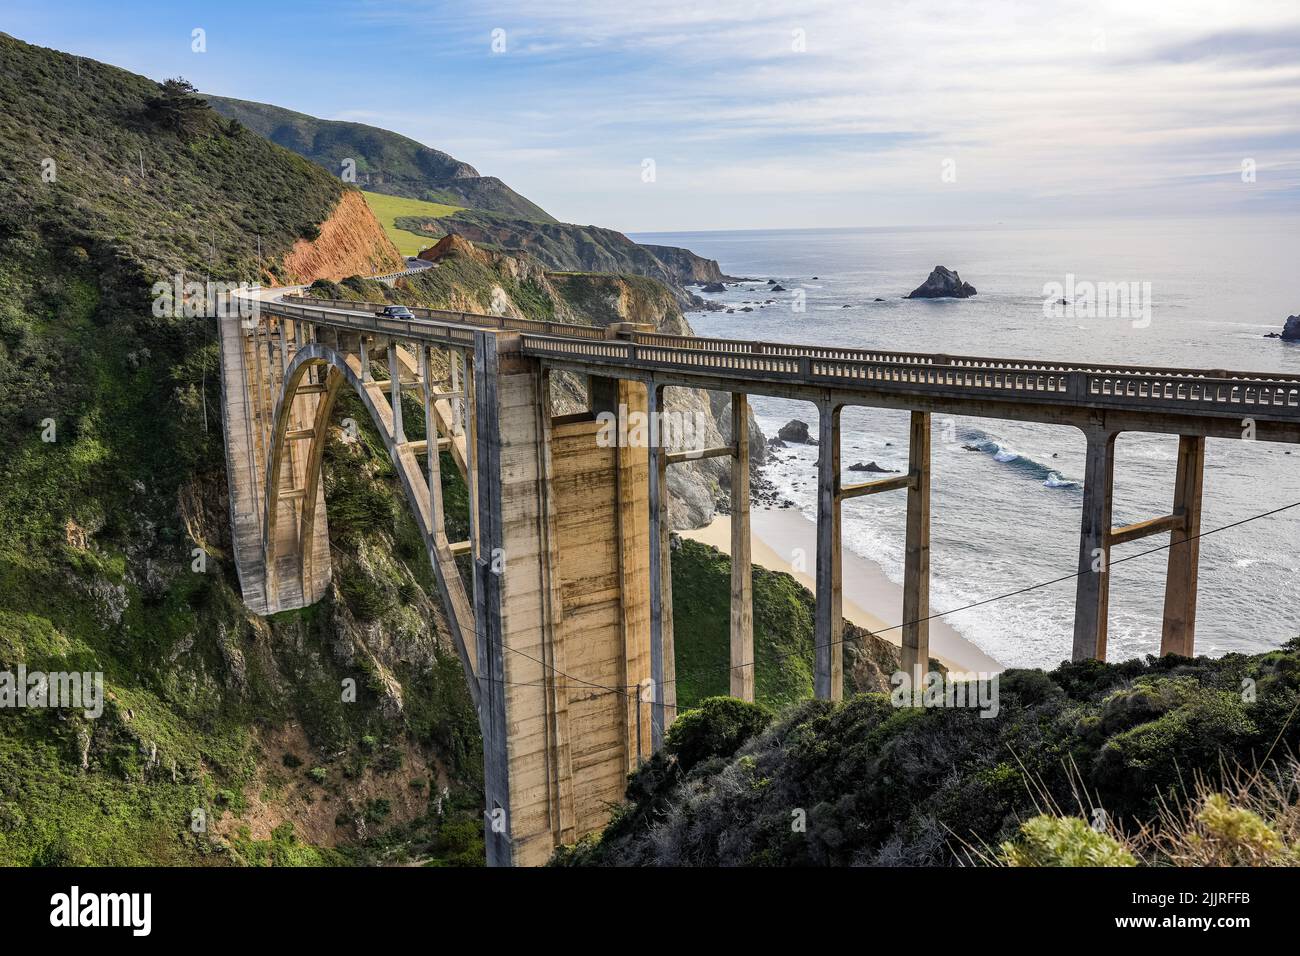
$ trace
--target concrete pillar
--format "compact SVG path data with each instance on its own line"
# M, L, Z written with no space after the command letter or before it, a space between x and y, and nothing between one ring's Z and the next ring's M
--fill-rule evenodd
M1073 648L1072 660L1079 661L1091 658L1105 660L1106 652L1110 534L1112 516L1113 467L1116 433L1100 426L1085 430L1087 442L1083 506L1081 524Z
M662 745L667 726L665 685L668 663L672 653L671 634L671 603L665 604L665 584L671 589L670 555L667 521L666 453L661 440L652 443L650 449L650 465L648 474L649 544L649 565L648 570L650 609L650 670L653 696L650 708L652 748L657 751ZM651 421L657 420L662 408L663 388L650 381L647 387L647 410Z
M452 348L449 352L449 357L451 388L453 395L462 392L461 357L459 350ZM467 396L452 398L452 435L458 437L462 434L463 424L463 409L468 408ZM468 385L463 386L467 389Z
M911 415L909 447L909 484L907 496L906 547L904 577L902 646L901 661L903 670L911 676L914 687L921 686L929 661L929 598L931 413L913 411Z
M662 701L662 732L666 733L675 720L677 713L677 684L675 664L675 635L674 631L671 544L670 540L671 526L669 515L670 494L667 483L667 456L661 455L657 464L660 493L659 547L662 557L661 572L658 578L650 578L660 582L662 691L658 696Z
M496 336L485 333L475 334L475 403L472 424L474 486L472 490L471 513L475 515L477 537L473 546L474 609L480 701L479 716L484 749L485 845L488 866L513 864L513 842L510 835L510 765L508 747L507 694L505 666L502 574L493 572L492 554L503 553L505 538L501 465L500 420L497 395L498 361Z
M387 346L387 362L390 379L390 403L392 407L394 442L401 445L406 441L403 424L402 411L402 400L400 376L400 367L397 357L397 346L395 340L389 339Z
M1172 514L1183 517L1183 525L1172 530L1168 558L1161 647L1161 654L1176 654L1189 657L1194 656L1201 505L1206 437L1184 435L1180 437Z
M440 454L438 443L437 417L434 413L434 400L432 395L430 346L419 345L419 372L422 382L426 443L426 460L430 509L430 519L431 531L435 540L445 536L445 521L440 472Z
M643 688L651 681L649 661L651 611L646 599L652 589L648 558L651 538L648 501L649 469L649 448L657 443L650 440L652 430L647 426L644 441L638 441L631 424L627 441L620 440L617 454L616 493L619 541L619 571L623 643L623 667L622 686L630 691L627 696L628 773L638 766L637 755L648 756L653 748L652 702L642 702ZM614 382L618 409L626 409L630 423L638 416L648 416L648 388L643 382L620 378Z
M840 407L828 399L819 405L819 444L816 589L814 668L814 692L818 699L840 700L842 696L843 659L842 636L842 608L841 535L839 482L839 425Z
M731 561L732 565L730 607L730 695L751 703L754 699L755 667L753 636L752 576L750 518L750 463L748 437L748 407L746 393L733 393L731 403L731 437L735 450L731 462Z

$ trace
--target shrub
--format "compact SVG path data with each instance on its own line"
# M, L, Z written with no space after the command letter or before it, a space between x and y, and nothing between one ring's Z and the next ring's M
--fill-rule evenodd
M1112 837L1093 829L1081 818L1040 815L1022 824L1019 838L1001 846L1001 861L1008 866L1027 867L1066 867L1089 866L1124 867L1137 866L1134 856Z
M667 752L676 757L683 772L688 772L697 765L711 759L731 756L747 741L771 723L772 715L766 708L729 697L714 697L703 700L698 708L680 714L669 730L665 742Z

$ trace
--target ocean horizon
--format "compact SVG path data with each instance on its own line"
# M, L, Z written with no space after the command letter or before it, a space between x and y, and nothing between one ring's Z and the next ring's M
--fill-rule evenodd
M637 241L683 246L717 261L725 274L753 279L704 296L725 308L686 316L699 335L925 352L1300 374L1300 348L1267 336L1300 310L1291 278L1300 253L1300 236L1289 219L1257 218L1074 221L1062 225L923 226L632 234ZM1023 589L1076 571L1084 457L1084 435L1072 427L935 415L933 444L932 609L936 613ZM1212 655L1265 651L1300 633L1300 610L1289 597L1300 581L1300 508L1202 538L1197 651ZM1070 580L944 616L955 629L1008 667L1053 666L1071 655L1075 582ZM1203 533L1300 500L1300 457L1281 444L1210 439L1206 455ZM1120 561L1166 543L1161 536L1113 549L1108 658L1118 660L1159 652L1166 551ZM1177 436L1124 433L1116 445L1114 524L1167 514L1171 503ZM846 502L843 512L843 544L901 583L905 512L898 496L882 495ZM842 413L842 466L874 461L883 468L907 468L907 413L852 406ZM810 518L816 513L816 448L794 445L776 451L765 471L780 493ZM1123 315L1092 315L1076 296L1077 308L1045 309L1059 288L1077 293L1088 284L1123 283L1135 293ZM979 294L966 300L905 300L937 264L956 270ZM816 425L816 408L809 403L752 395L754 414L768 437L793 418ZM768 278L785 288L771 293Z

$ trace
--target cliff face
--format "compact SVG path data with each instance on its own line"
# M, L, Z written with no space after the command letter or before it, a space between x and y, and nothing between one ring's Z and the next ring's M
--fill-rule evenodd
M680 284L695 284L721 281L731 278L722 272L717 261L702 257L685 248L641 243L641 247L648 250L673 273Z
M404 259L386 235L359 192L355 190L346 190L327 220L319 226L319 235L313 240L299 239L285 258L284 267L292 280L307 283L320 279L337 280L349 275L361 274L366 275L398 271L405 267Z
M398 220L399 227L433 238L445 235L458 235L475 243L512 254L528 254L548 270L559 272L604 273L647 277L661 283L671 291L680 308L694 304L694 297L681 286L688 284L726 279L716 261L702 258L685 249L638 244L616 230L558 222L541 223L463 210L451 216L425 219L412 217Z

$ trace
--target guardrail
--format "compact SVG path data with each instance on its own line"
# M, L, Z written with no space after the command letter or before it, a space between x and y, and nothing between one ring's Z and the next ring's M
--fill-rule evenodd
M1119 374L1203 379L1207 378L1279 382L1291 381L1300 386L1300 375L1272 374L1238 371L1093 363L1056 362L1043 360L889 351L742 340L668 335L661 333L635 333L631 339L638 344L667 346L678 348L771 355L804 356L816 359L932 365L947 365L972 368L996 368L1034 373L1080 371L1096 374Z
M409 308L414 316L434 321L472 325L478 327L531 332L536 334L568 336L578 338L603 340L607 337L606 328L526 319L510 316L499 316L413 306ZM284 301L304 304L309 303L321 307L375 313L392 304L286 295Z
M260 310L269 314L304 320L333 327L340 327L444 344L473 347L476 327L461 323L401 320L334 309L326 306L312 308L277 302L263 302Z
M672 345L648 345L638 341L578 342L527 334L523 338L523 353L543 358L685 372L801 384L945 392L945 397L968 398L1001 397L1071 404L1114 405L1129 408L1222 414L1226 409L1280 409L1300 418L1300 377L1220 373L1216 371L1136 368L1132 371L1068 365L1037 366L1024 362L921 355L925 362L913 362L910 355L853 351L854 358L828 357L807 353L847 351L801 348L774 352L751 350L713 350Z

